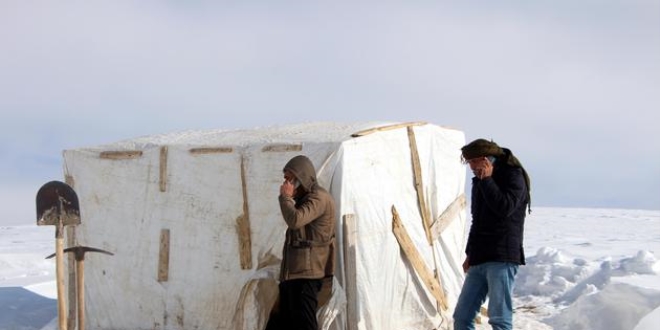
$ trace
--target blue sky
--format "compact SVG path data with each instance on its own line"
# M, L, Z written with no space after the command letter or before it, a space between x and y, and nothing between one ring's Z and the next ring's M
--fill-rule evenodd
M299 1L216 2L128 1L81 2L4 1L0 2L0 135L0 197L8 218L17 222L34 221L34 196L41 183L62 178L61 151L139 136L191 129L231 129L314 121L424 121L462 129L469 140L482 137L492 139L515 152L533 177L533 203L538 206L598 207L660 209L660 142L657 125L660 97L660 1L625 0L583 1L516 1L396 2L392 1L315 3Z

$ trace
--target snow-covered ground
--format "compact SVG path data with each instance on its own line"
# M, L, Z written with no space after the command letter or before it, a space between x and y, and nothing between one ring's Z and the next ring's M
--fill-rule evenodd
M515 328L525 330L553 329L632 330L660 330L660 264L655 256L660 254L660 211L604 209L544 208L536 207L527 220L525 242L527 265L519 269L515 291ZM55 329L56 307L56 294L54 278L54 261L43 259L54 251L54 226L38 227L35 223L18 226L0 226L0 330Z
M527 265L520 268L516 282L516 317L520 319L529 318L548 324L552 329L635 330L660 329L660 264L654 255L660 254L660 211L591 209L535 208L526 223L525 247L527 255ZM517 329L534 329L517 323Z

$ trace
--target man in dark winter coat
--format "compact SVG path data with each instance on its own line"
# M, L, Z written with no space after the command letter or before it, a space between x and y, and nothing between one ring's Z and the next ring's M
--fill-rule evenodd
M499 147L496 143L482 139L478 139L462 147L462 156L473 172L471 204L472 221L466 249L466 258L463 264L466 278L454 312L454 330L474 329L474 321L481 306L488 296L488 312L489 322L494 330L512 329L512 294L515 276L519 266L525 264L523 244L524 221L530 202L530 180L522 165L509 149Z
M324 280L331 279L334 273L335 255L335 206L333 197L323 188L318 185L314 166L307 157L300 155L291 159L284 167L284 181L280 188L279 202L283 218L287 226L280 275L279 313L276 321L269 322L268 329L318 330L316 311L318 303L318 295Z

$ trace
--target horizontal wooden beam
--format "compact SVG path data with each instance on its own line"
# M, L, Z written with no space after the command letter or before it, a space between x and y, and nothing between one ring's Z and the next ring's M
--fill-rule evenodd
M206 154L225 153L229 153L233 152L233 148L231 147L202 147L198 148L190 148L189 152L194 155Z
M267 145L262 148L262 152L284 152L297 151L301 151L302 149L302 144L273 144L271 145Z
M125 151L104 151L100 153L100 158L105 159L117 160L126 159L131 159L138 158L142 156L143 152L139 150L129 150Z
M400 128L411 126L420 126L425 125L428 123L426 122L405 122L407 123L402 123L384 126L376 127L364 130L351 134L352 137L358 137L363 136L377 132L397 129Z

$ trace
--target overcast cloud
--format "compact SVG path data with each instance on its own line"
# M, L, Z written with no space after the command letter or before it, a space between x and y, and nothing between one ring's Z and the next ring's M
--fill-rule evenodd
M1 1L0 6L0 108L4 117L0 125L0 197L10 219L33 221L35 191L46 181L62 178L60 151L145 135L192 129L243 128L311 121L426 121L462 129L470 140L484 136L512 149L524 163L533 179L533 203L539 206L600 207L660 209L660 140L657 127L660 99L660 0L542 1L498 1L330 3L322 4L292 1L214 2L136 1L89 2Z

